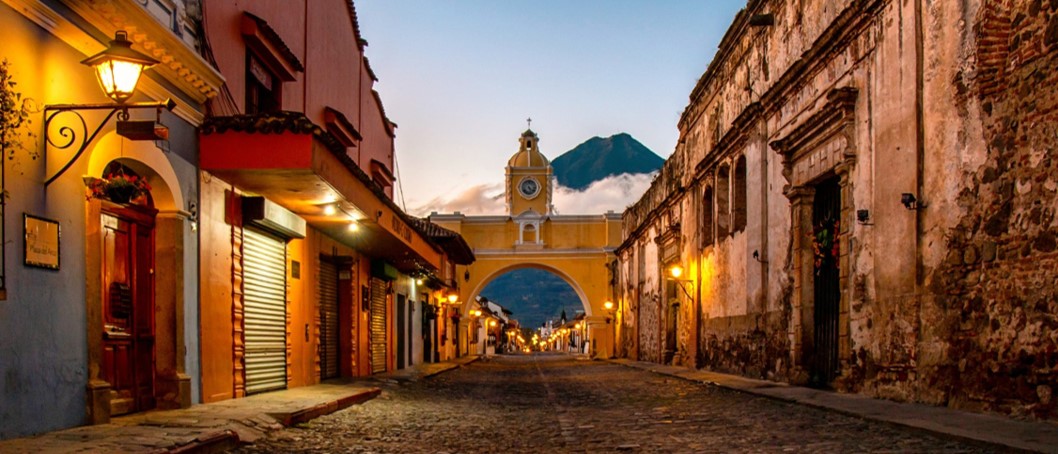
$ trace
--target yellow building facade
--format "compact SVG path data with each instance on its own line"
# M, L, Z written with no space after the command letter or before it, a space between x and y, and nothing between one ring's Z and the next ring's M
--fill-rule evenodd
M595 215L555 215L552 203L554 180L550 163L539 149L539 137L528 129L519 138L519 149L510 159L506 168L505 198L508 213L504 215L467 216L458 212L451 214L430 214L429 221L460 234L472 248L477 260L457 273L464 281L460 287L459 302L463 315L476 307L475 299L491 281L508 272L528 267L549 271L567 282L579 296L584 307L593 354L609 356L612 352L612 315L604 307L604 303L613 298L613 276L614 250L621 242L622 217L620 213L609 212ZM460 323L459 351L467 351L464 347L467 320L464 316Z

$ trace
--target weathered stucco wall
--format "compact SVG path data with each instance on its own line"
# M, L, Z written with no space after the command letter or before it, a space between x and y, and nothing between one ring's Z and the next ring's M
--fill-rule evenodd
M661 294L665 277L657 242L670 241L666 217L678 206L680 263L693 270L694 294L681 306L680 347L694 352L694 366L797 383L809 383L878 397L1053 419L1055 368L1058 367L1058 174L1051 159L1058 141L1058 1L974 0L958 2L752 0L730 28L680 120L681 141L647 193L625 213L625 240L618 254L626 281L621 288L631 308L640 300ZM834 342L815 337L822 330L813 204L823 181L837 182ZM664 324L653 306L640 301L624 340L637 340L639 360L667 361L643 347L663 340ZM832 375L821 369L822 345L831 345L836 356ZM747 161L744 182L733 176L739 158ZM750 18L771 15L772 25L752 26ZM914 194L918 205L904 206L902 194Z
M923 313L936 332L924 333L921 342L937 350L936 357L918 367L923 378L910 387L951 390L941 395L950 406L1047 418L1058 416L1053 392L1058 379L1058 261L1055 216L1058 211L1058 174L1053 155L1058 143L1058 2L1035 0L987 0L963 6L935 5L927 11L930 19L927 36L929 62L927 100L927 137L938 153L929 166L931 175L959 175L957 179L936 178L929 183L939 196L939 211L946 214L930 240L942 245L925 256L928 290L933 296ZM943 26L952 19L964 21L959 28Z

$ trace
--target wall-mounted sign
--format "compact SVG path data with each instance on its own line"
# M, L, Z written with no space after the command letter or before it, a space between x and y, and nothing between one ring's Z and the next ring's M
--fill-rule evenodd
M24 214L24 265L58 270L60 265L60 227L59 222L27 214Z

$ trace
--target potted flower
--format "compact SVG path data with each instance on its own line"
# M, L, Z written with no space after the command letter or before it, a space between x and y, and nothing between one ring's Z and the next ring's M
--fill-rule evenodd
M827 219L815 226L811 235L811 242L814 258L814 266L816 275L820 275L823 268L827 266L832 266L837 269L838 262L837 259L840 254L840 243L839 239L840 225L840 221L836 219L832 221Z
M88 197L91 198L106 199L116 203L125 204L143 195L151 190L151 187L146 180L146 178L135 175L127 175L121 171L117 173L110 173L103 178L85 177L85 182L89 192Z

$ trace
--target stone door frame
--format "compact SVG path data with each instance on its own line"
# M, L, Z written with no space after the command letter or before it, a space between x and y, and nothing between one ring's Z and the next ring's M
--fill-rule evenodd
M791 359L794 369L791 382L802 384L807 383L811 366L808 362L814 352L814 254L809 236L812 232L812 210L815 197L815 185L835 175L839 180L841 203L839 241L839 273L840 291L838 333L838 360L842 370L846 369L851 349L849 342L850 260L849 249L855 206L852 200L853 188L851 177L856 161L855 130L854 114L858 90L851 87L832 89L827 93L825 105L782 139L774 141L769 144L783 157L783 175L788 183L783 192L791 203L791 243L793 252L790 267L793 283L789 338Z

